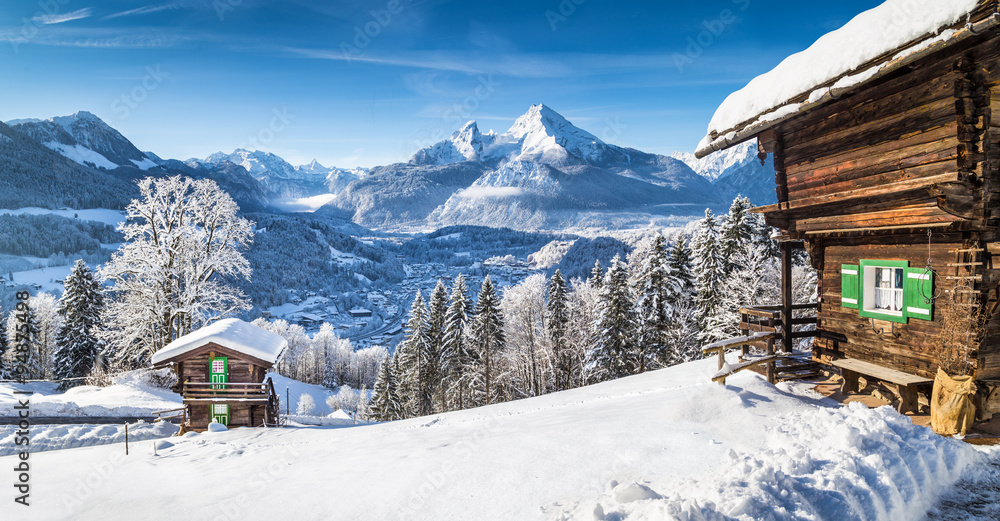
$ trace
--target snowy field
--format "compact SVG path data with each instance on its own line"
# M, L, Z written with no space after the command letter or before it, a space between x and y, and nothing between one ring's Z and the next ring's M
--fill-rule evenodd
M0 213L4 214L19 215L25 214L32 215L46 215L50 214L70 218L74 218L87 221L96 221L115 227L124 222L126 218L124 212L119 210L107 209L60 209L56 210L34 207L26 207L17 209L0 209Z
M599 519L656 519L709 520L740 519L919 520L944 495L947 502L955 481L974 482L995 466L998 454L935 435L886 407L872 410L858 405L844 407L819 397L802 385L771 386L754 374L739 374L725 387L708 382L716 361L706 360L571 391L476 409L389 423L354 427L246 428L160 440L156 456L149 442L126 458L120 444L32 454L32 519L121 519L142 511L144 519L175 519L178 504L203 519ZM0 467L13 466L14 458L0 458Z
M30 395L31 413L36 416L93 416L106 417L110 416L127 417L150 416L152 412L174 409L182 406L181 396L168 390L149 386L139 373L131 372L117 378L112 385L105 387L83 385L74 387L63 393L58 392L56 384L45 382L30 383L27 388L34 393ZM0 383L0 410L11 411L21 396L14 395L14 389L24 389L9 382Z

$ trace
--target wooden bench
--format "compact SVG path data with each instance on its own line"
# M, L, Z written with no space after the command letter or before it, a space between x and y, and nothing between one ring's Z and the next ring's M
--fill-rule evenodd
M828 362L832 365L841 369L844 382L843 383L842 392L846 394L858 392L859 384L858 380L861 375L867 376L881 381L890 382L897 386L897 393L901 399L896 409L901 413L917 412L918 408L917 395L917 386L932 384L933 380L857 359L839 359Z

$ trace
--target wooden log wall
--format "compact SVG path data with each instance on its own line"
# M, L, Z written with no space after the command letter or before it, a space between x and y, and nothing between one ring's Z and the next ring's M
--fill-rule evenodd
M782 216L773 216L769 221L787 228L795 238L808 238L806 234L871 227L942 225L955 222L972 223L974 227L995 225L984 220L997 217L988 212L1000 199L1000 184L989 185L985 179L996 170L997 158L990 154L989 140L995 138L997 85L1000 81L1000 37L965 42L950 50L927 58L924 63L899 71L860 91L782 124L772 133L782 141L774 145L778 195L788 195Z
M258 404L250 404L238 402L229 402L229 427L238 427L243 426L250 427L262 425L264 421L264 412L265 406ZM204 402L189 403L190 417L189 423L191 427L195 429L205 429L211 421L211 404Z
M860 316L858 310L841 306L841 264L857 264L862 259L906 260L913 267L925 267L928 254L927 236L895 236L893 241L883 241L878 239L827 241L824 251L823 269L820 273L820 306L818 312L818 328L826 333L814 342L814 357L820 360L844 357L855 358L930 378L934 377L940 360L945 354L940 340L946 303L945 299L935 300L933 321L911 319L905 324L876 321L875 329L884 329L880 335L873 329L871 320ZM940 270L936 286L941 287L947 269L946 264L953 262L956 250L963 246L961 235L939 236L930 249L935 268ZM972 363L976 358L975 346L970 346L967 355Z
M186 380L193 383L208 383L209 376L210 352L204 352L178 363L178 387ZM248 361L225 353L217 353L217 356L228 356L229 372L229 381L235 383L256 383L263 382L266 372L263 368ZM209 348L214 345L210 343Z

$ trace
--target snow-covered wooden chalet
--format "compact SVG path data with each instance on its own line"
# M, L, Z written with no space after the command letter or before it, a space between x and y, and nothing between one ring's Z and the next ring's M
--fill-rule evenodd
M187 417L187 427L194 430L203 430L213 421L230 426L257 426L277 424L279 419L279 403L270 378L266 377L268 371L277 361L288 343L283 337L238 319L232 318L216 322L175 340L153 355L152 361L155 368L171 367L179 379L174 390L182 395Z
M1000 267L995 264L1000 254L1000 19L997 0L891 0L858 16L729 96L716 112L696 153L698 157L756 138L762 160L772 153L778 204L759 208L769 224L781 229L784 249L804 245L819 273L817 323L812 359L842 370L849 391L860 374L899 389L901 410L913 410L918 392L927 390L939 367L952 375L972 375L978 384L977 413L982 419L1000 411ZM791 348L791 311L790 292L785 292L778 328L784 347Z

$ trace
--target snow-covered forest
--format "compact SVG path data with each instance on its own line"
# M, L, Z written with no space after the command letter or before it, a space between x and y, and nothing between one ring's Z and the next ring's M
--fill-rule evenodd
M589 277L567 280L558 268L549 279L538 273L499 293L487 275L474 302L462 276L458 277L448 289L441 280L427 299L419 291L412 302L405 339L382 364L375 384L371 416L384 421L525 398L627 376L700 358L700 346L738 333L740 306L776 304L779 293L778 253L770 230L746 199L739 196L721 219L709 211L691 238L679 233L669 240L661 234L643 240L625 260L617 255L607 269L595 262ZM801 257L793 271L794 295L799 302L811 301L814 275Z

